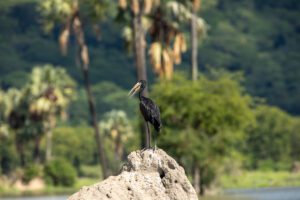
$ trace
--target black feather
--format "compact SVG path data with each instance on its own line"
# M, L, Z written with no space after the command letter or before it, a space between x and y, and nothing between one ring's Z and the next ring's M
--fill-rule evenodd
M159 132L162 126L162 125L160 117L160 111L157 105L150 99L146 97L141 96L140 101L140 110L145 120L146 121L151 123L154 127L157 132Z

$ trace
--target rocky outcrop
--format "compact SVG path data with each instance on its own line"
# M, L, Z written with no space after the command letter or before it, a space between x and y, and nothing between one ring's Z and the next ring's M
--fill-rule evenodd
M161 149L154 150L134 151L128 157L127 163L122 168L121 173L117 176L112 176L101 182L88 187L84 187L70 197L69 200L194 200L198 199L195 191L186 176L183 168L177 164L175 160L168 155Z

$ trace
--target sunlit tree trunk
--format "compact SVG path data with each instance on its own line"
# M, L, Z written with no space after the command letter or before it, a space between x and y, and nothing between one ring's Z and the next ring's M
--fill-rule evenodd
M195 190L198 195L201 193L200 178L200 170L199 166L195 163L193 165L193 186Z
M25 157L24 152L23 141L19 141L16 137L16 149L19 156L20 164L21 167L24 167L25 165Z
M52 131L50 130L49 129L46 133L46 162L50 161L52 156Z
M33 156L35 163L40 163L40 148L41 136L36 136L35 140L34 141L34 147Z
M192 9L191 26L191 70L192 80L195 81L197 80L198 76L198 62L197 64L198 49L197 26L196 22L197 24L196 8L193 7Z
M137 79L140 80L146 80L147 82L146 63L146 53L145 32L142 25L143 4L143 0L138 0L137 3L138 3L137 8L133 8L132 13L132 26L134 41L134 51L135 61L137 73ZM148 137L144 137L147 130L146 123L143 123L143 125L141 135L141 146L144 147L149 144L150 141L149 141ZM148 90L146 87L143 93L144 96L148 96Z
M79 18L79 13L76 13L73 21L73 26L77 44L78 46L78 58L82 72L84 81L84 85L88 100L89 109L91 116L92 120L92 124L95 132L95 138L97 146L99 161L101 161L103 178L109 177L108 176L107 160L104 151L103 142L99 129L97 121L97 117L94 99L93 98L90 85L89 76L89 63L88 58L89 60L87 47L85 43L84 34L82 28L81 21Z

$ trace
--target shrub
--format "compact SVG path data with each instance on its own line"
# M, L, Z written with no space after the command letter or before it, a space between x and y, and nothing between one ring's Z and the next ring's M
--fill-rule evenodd
M26 183L29 183L32 179L41 175L41 170L40 166L32 164L33 165L29 165L24 168L24 172L22 177L22 181Z
M55 159L46 164L46 165L44 169L45 178L47 182L52 184L54 185L71 186L75 183L76 175L76 171L72 165L67 161L62 159Z

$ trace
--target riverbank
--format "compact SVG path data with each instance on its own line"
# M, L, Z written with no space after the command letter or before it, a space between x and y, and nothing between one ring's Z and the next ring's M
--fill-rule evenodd
M78 178L74 186L70 187L54 186L47 185L44 189L38 190L33 190L21 191L16 189L12 187L4 187L0 186L0 197L15 197L32 196L36 196L65 195L69 195L76 192L77 191L82 187L86 185L91 185L99 181L99 179L89 178Z
M300 187L300 173L292 173L285 171L276 171L278 172L270 171L242 171L234 175L223 175L220 177L218 185L225 190L235 188L235 189L252 188L258 188L281 187ZM33 191L19 191L11 187L4 188L0 186L0 197L10 197L33 196L61 195L68 195L73 193L79 190L82 186L91 185L99 181L99 179L84 177L86 178L78 178L74 186L70 187L56 187L47 185L45 189L41 190Z
M242 171L234 175L222 175L219 180L219 183L221 187L225 189L236 188L255 188L278 187L295 187L300 186L300 173L293 173L286 171Z

